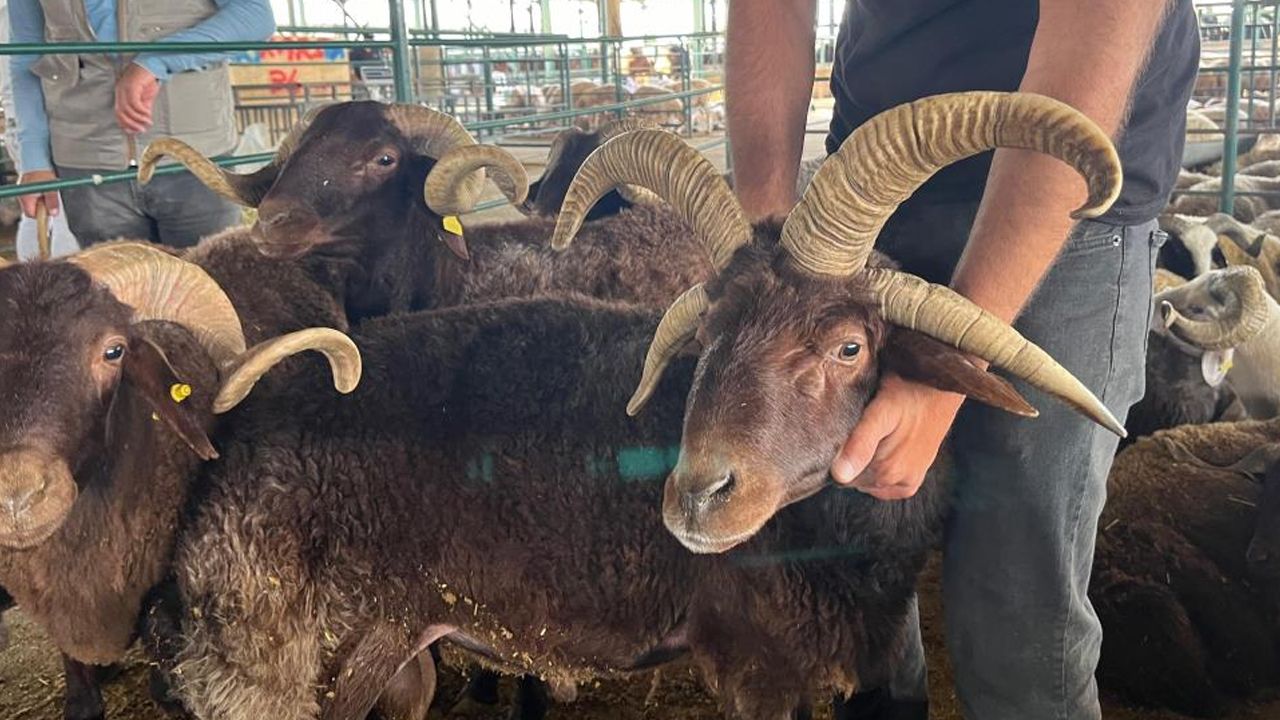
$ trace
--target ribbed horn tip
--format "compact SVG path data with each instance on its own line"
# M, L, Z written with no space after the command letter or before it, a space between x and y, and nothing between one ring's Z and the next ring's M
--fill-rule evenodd
M138 183L145 186L152 180L155 170L161 159L170 153L174 142L180 142L169 138L160 138L147 145L140 159L138 171Z
M224 381L214 401L213 410L215 414L222 414L234 408L248 396L259 379L278 363L296 354L310 350L320 352L328 361L335 389L341 394L348 394L356 388L362 375L362 358L355 343L342 332L329 328L307 328L261 342L240 355L224 369Z
M629 417L633 417L637 416L648 399L648 393L642 394L638 388L630 399L626 407L626 412Z
M564 251L569 247L573 238L577 233L581 227L583 218L579 217L571 218L567 218L561 213L557 218L551 241L551 247L557 251Z
M1105 428L1122 439L1129 437L1127 431L1123 425L1110 411L1103 406L1100 406L1101 415L1100 419L1100 424Z

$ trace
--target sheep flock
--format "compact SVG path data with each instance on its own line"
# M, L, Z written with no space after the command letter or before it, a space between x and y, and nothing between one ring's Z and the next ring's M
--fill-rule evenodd
M21 608L14 634L46 633L61 657L35 658L27 642L0 651L0 662L61 668L61 713L69 720L161 715L212 720L492 717L718 717L767 720L852 717L839 699L881 687L890 676L915 590L930 583L950 498L946 452L916 497L893 504L831 487L823 469L875 390L883 367L928 383L940 369L974 401L1025 416L1035 412L1007 381L972 364L975 355L1124 439L1110 477L1090 592L1106 632L1098 681L1109 702L1214 718L1280 691L1280 207L1280 146L1260 141L1242 157L1235 214L1217 214L1215 166L1187 169L1160 227L1168 237L1154 273L1145 398L1120 420L1051 357L969 302L902 271L859 228L878 227L937 167L888 190L878 208L797 206L788 217L749 223L722 174L667 127L687 109L645 85L654 100L639 117L562 131L537 182L501 147L478 144L453 117L420 106L338 102L306 117L281 144L272 163L248 176L224 170L176 140L159 140L142 155L142 181L162 162L179 161L218 194L257 211L254 226L230 229L180 253L124 239L59 260L0 264L0 303L20 310L0 316L0 545L0 602ZM1104 212L1119 187L1109 140L1075 112L1037 95L973 93L922 100L910 116L887 111L860 138L974 109L998 122L1053 123L1090 191L1084 214ZM771 392L766 381L723 382L793 351L797 336L805 348L833 344L842 354L822 393ZM844 150L807 166L799 191L839 202L841 178L873 177L874 169ZM491 181L525 218L475 225L468 216ZM148 675L145 708L115 708L113 666ZM716 348L729 332L767 338L731 363ZM616 88L571 87L575 107L614 103ZM806 323L816 308L842 307L841 337ZM937 154L938 166L993 147L965 138ZM1212 108L1193 110L1188 125L1212 133L1220 120ZM558 85L509 104L561 102ZM956 314L973 319L962 333L930 319ZM797 415L813 419L804 435L778 430ZM1034 356L1036 373L1007 359Z

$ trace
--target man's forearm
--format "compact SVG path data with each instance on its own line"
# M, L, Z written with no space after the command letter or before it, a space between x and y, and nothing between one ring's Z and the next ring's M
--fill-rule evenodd
M1087 197L1083 181L1065 164L1042 155L1020 150L1001 150L996 153L979 213L953 280L954 288L1007 322L1017 316L1065 242L1071 223L1068 215ZM1114 137L1121 129L1131 92L1162 19L1167 0L1042 0L1039 23L1020 90L1056 97L1082 111Z
M31 66L40 58L36 56L22 55L13 57L8 69L11 74L10 85L14 98L16 132L19 150L17 161L20 172L52 169L49 144L50 138L42 88L39 80L31 71ZM7 10L10 23L10 43L43 42L43 14L37 0L10 0Z
M268 0L222 0L218 12L193 26L159 39L166 42L243 42L267 40L275 30L274 16ZM227 53L167 54L142 53L134 60L162 80L174 73L197 69L227 59Z
M729 5L726 78L727 127L731 144L735 189L747 214L753 218L787 213L795 202L794 188L804 140L804 131L813 79L816 0L734 0Z

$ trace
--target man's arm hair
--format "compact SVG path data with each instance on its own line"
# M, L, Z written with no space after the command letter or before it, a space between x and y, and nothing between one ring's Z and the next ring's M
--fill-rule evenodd
M1028 151L1001 149L995 154L982 203L965 251L953 279L954 288L1007 322L1017 315L1064 244L1071 224L1068 214L1086 198L1085 184L1073 171L1059 161ZM1020 90L1048 95L1076 107L1115 138L1126 116L1132 92L1164 17L1168 0L1041 0L1039 21ZM1183 113L1184 107L1168 107L1167 112Z
M813 83L816 0L733 0L729 5L726 57L726 120L731 149L735 190L749 218L787 213L795 203L794 188L804 141L804 132Z

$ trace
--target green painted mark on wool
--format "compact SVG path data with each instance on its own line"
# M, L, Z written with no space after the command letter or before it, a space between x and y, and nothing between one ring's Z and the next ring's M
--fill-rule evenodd
M673 470L679 458L679 446L660 447L636 446L621 448L617 451L617 467L620 477L625 480L662 479Z
M486 483L493 483L494 465L492 454L486 453L478 458L473 458L467 462L466 469L467 478L472 481L482 481Z

